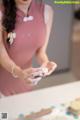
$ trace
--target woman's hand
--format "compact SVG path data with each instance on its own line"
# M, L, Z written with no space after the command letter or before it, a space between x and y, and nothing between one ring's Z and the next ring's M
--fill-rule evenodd
M22 72L24 72L25 79L23 79L27 82L25 83L33 86L34 85L36 85L32 78L33 78L34 73L38 72L37 71L37 68L30 68L26 69Z
M12 68L12 72L11 72L14 78L18 78L22 80L25 80L26 84L30 85L31 86L35 85L41 80L42 76L42 72L40 68L31 68L33 67L22 70L20 67L16 66L13 66Z
M24 70L23 70L19 67L14 67L13 74L12 73L13 77L18 78L22 80L25 80L27 84L32 84L32 82L28 79L32 76L33 72L35 72L35 69L33 68L28 68Z
M47 68L48 70L48 72L45 72L44 76L46 76L50 75L54 72L57 67L57 64L56 63L52 61L48 61L48 62L43 64L42 66L43 68Z

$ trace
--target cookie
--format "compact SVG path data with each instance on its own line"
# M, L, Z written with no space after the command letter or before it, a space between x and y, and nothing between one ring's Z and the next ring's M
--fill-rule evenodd
M80 114L80 99L76 100L71 102L69 108L68 106L68 110L71 114L78 115Z

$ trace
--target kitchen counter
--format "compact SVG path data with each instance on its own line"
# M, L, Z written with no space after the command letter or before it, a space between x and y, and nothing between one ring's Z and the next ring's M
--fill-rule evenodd
M61 103L69 102L70 101L75 99L76 98L80 97L80 82L73 82L71 83L65 84L53 87L51 87L43 89L30 92L16 95L4 98L1 98L0 101L0 113L8 113L8 120L13 120L13 119L18 117L20 113L21 114L25 114L24 115L41 110L43 108L47 108L54 105Z

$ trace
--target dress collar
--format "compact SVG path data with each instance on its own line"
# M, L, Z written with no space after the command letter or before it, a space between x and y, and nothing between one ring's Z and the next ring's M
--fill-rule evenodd
M17 15L21 17L24 17L25 15L25 14L21 9L17 8ZM29 14L33 11L34 1L35 0L32 0L30 8L28 12Z

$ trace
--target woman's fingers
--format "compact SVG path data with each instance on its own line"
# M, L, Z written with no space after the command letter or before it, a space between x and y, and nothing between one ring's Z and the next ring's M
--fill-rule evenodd
M25 83L31 86L33 86L37 84L39 80L38 78L34 78L35 75L37 75L38 69L39 68L29 68L24 70L25 75L25 79L23 79L27 82Z
M27 79L28 78L31 76L32 76L32 75L35 71L35 69L33 68L29 68L24 70L24 73Z
M48 61L50 62L46 63L39 68L29 68L24 70L25 78L27 84L32 85L37 85L38 82L44 77L49 75L53 72L54 72L57 67L57 64L51 61L52 62Z
M44 76L50 75L53 71L54 72L57 67L57 64L55 62L51 61L50 63L50 61L47 63L42 65L43 68L47 68L48 70L49 71L44 73L46 74Z
M48 70L47 76L48 75L49 75L54 72L57 67L57 64L52 62L51 61L51 65L49 65Z
M47 64L48 70L48 71L55 70L55 69L57 66L57 64L53 62L51 62Z

